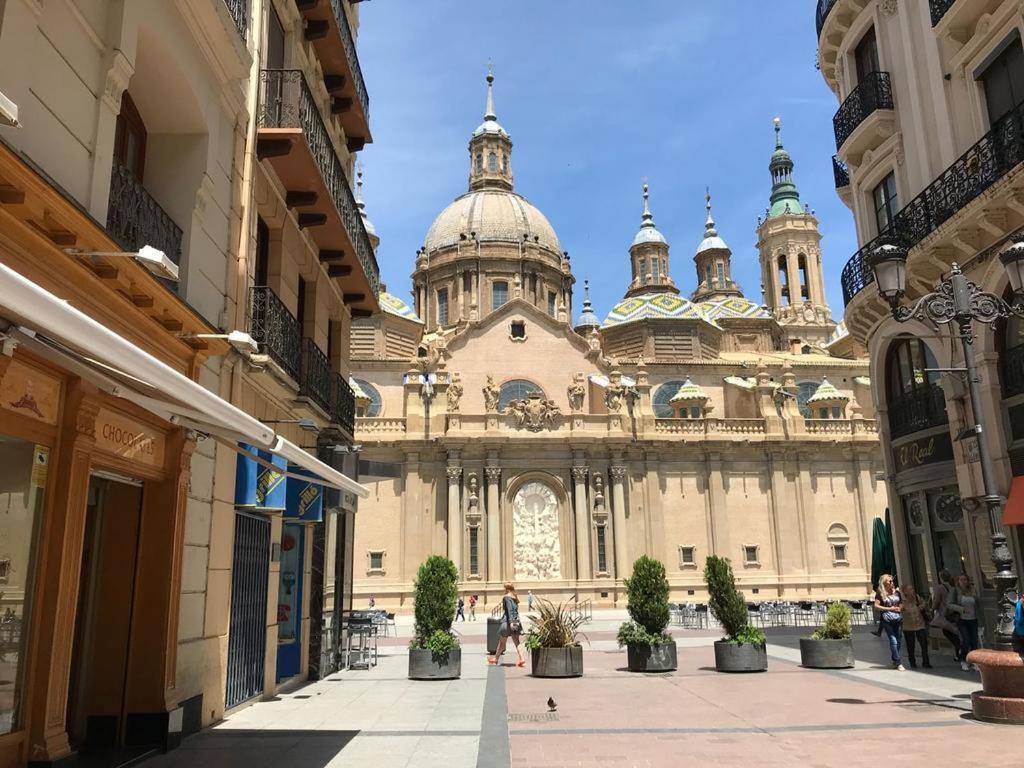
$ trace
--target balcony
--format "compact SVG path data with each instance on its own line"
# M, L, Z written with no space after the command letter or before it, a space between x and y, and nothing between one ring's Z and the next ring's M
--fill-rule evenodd
M843 102L833 119L837 152L848 160L852 157L860 157L864 152L877 146L895 131L895 120L891 113L894 108L890 76L888 72L874 72L869 74L854 88Z
M298 382L302 368L302 335L301 328L297 320L273 291L268 286L253 286L250 292L250 332L253 339L258 343L260 352L269 356L289 377Z
M998 121L994 127L894 216L891 231L886 234L902 243L907 248L914 247L1024 161L1024 103ZM875 279L862 263L863 257L880 242L877 238L862 247L844 267L841 280L846 304Z
M930 13L932 26L936 27L956 0L929 0Z
M169 259L177 265L181 259L182 230L144 188L141 182L124 166L115 160L112 171L106 228L109 234L127 251L138 251L143 245L149 245L164 252Z
M832 159L835 185L836 189L840 189L845 187L849 187L850 183L849 171L847 165L835 154Z
M891 438L894 439L930 428L948 424L944 391L936 384L929 384L889 400L888 405Z
M331 277L338 279L345 303L350 306L354 317L366 316L379 310L378 297L380 286L379 269L347 178L313 96L300 70L263 70L260 74L261 97L257 117L257 152L259 159L268 162L285 188L287 207L298 209L297 221L300 228L309 230Z
M1004 399L1018 395L1024 394L1024 345L1019 345L1006 350L1002 355L1002 391Z
M249 6L250 0L224 0L225 5L237 28L242 40L245 41L247 37L247 33L249 17Z
M820 37L825 21L838 0L818 0L816 12L816 30L818 37Z
M347 138L349 151L359 151L364 144L372 141L369 125L369 101L345 7L347 0L330 0L324 3L313 0L296 0L296 4L305 21L305 38L312 42L322 67L325 85L332 98L332 113L338 116Z
M337 373L332 373L330 382L331 396L330 412L332 422L336 424L349 435L354 435L355 425L355 400L354 393L346 378Z
M301 359L299 380L299 395L310 399L326 413L331 413L331 369L330 362L325 354L319 348L312 338L304 337L301 343Z

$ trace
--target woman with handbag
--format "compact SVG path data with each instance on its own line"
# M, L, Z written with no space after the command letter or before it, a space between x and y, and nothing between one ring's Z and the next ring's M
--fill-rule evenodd
M916 649L919 644L924 668L928 669L932 668L929 657L928 640L928 617L929 607L917 593L914 585L906 585L901 588L902 592L902 610L903 630L910 668L917 669Z
M930 623L932 627L938 628L953 647L955 661L961 662L961 645L957 624L958 614L949 608L955 588L951 573L946 569L939 572L939 582L935 589L932 598L933 616Z
M888 638L890 649L892 668L901 671L905 669L901 662L902 640L902 619L901 594L895 585L893 577L888 574L883 574L880 578L874 606L881 614L881 625Z
M522 625L518 611L519 599L512 583L506 582L504 586L505 593L502 599L502 620L499 632L499 640L495 655L486 657L488 664L495 665L499 663L501 657L505 651L508 639L511 638L516 650L518 660L516 666L525 667L525 660L520 643L520 638L522 631Z

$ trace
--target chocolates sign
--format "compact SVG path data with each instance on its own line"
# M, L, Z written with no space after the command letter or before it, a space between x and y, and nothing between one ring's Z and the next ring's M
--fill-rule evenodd
M97 447L125 459L137 461L150 466L163 466L165 445L164 436L151 427L121 414L101 408L97 416L95 438Z
M897 473L940 462L953 460L953 449L952 442L948 433L943 433L920 438L900 445L893 448L893 453L895 469Z

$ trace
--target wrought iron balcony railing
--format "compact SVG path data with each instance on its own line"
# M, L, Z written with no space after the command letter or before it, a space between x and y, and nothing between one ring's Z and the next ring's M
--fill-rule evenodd
M818 0L816 12L816 27L817 35L820 37L825 21L838 0Z
M301 361L299 381L299 394L310 398L326 412L331 412L331 371L330 362L311 337L303 337L301 344Z
M833 121L837 150L839 150L856 128L864 122L871 114L880 109L894 109L890 76L888 72L877 71L865 75L861 82L853 89L844 101L835 115Z
M290 376L296 381L300 380L302 357L302 337L301 328L297 320L269 286L253 286L250 292L250 332L254 340L258 343L260 352L268 355Z
M380 284L379 269L347 178L315 101L307 85L302 70L262 70L260 74L261 84L261 98L257 116L259 128L298 128L302 130L312 156L337 212L342 221L374 297L378 294Z
M247 37L247 33L249 18L249 8L250 0L223 0L244 42Z
M367 124L369 123L369 101L367 91L360 66L355 43L344 7L345 0L331 0L332 7L342 38L346 57L352 77L353 85Z
M942 19L946 13L957 0L929 0L932 26L936 26Z
M164 252L169 259L176 264L180 264L181 252L182 230L144 188L142 184L128 168L115 160L113 164L106 227L109 234L127 251L138 251L143 245L149 245Z
M334 422L350 435L354 435L355 417L355 398L354 393L346 378L337 373L331 373L331 402L330 413Z
M939 426L948 423L944 391L936 384L930 384L891 399L888 404L891 437L895 439L907 435L929 428Z
M832 159L835 184L835 188L839 189L850 185L849 171L847 166L836 154Z
M1002 388L1003 396L1007 398L1024 393L1024 344L1006 350L1001 357L1002 371Z
M908 248L915 246L984 192L993 184L1024 161L1024 104L1020 104L998 121L989 132L970 148L893 217L892 227L886 234ZM861 263L864 256L879 243L877 238L862 247L849 261L843 270L841 280L846 305L861 290L874 281L874 275Z

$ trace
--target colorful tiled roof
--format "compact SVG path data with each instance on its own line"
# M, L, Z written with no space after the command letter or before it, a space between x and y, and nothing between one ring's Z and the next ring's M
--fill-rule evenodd
M828 381L827 377L823 377L822 382L814 393L807 401L808 403L825 402L848 401L850 398L838 390Z
M688 299L669 293L652 293L633 297L621 301L613 308L604 321L602 327L606 328L647 319L693 319L711 322L700 305L695 304Z
M361 400L370 401L371 398L367 395L358 383L356 379L350 377L348 381L354 395L354 399Z
M755 388L756 384L756 377L725 376L723 380L726 383L740 388L746 390L751 390Z
M701 302L700 305L706 317L710 320L715 321L721 318L751 318L770 319L770 315L760 306L743 297L731 297L714 301Z
M686 378L684 382L674 396L668 402L699 401L697 400L705 401L709 398L699 385L693 383L690 378Z
M423 322L416 314L414 310L405 302L392 294L382 291L379 295L379 301L382 308L385 312L419 323Z

